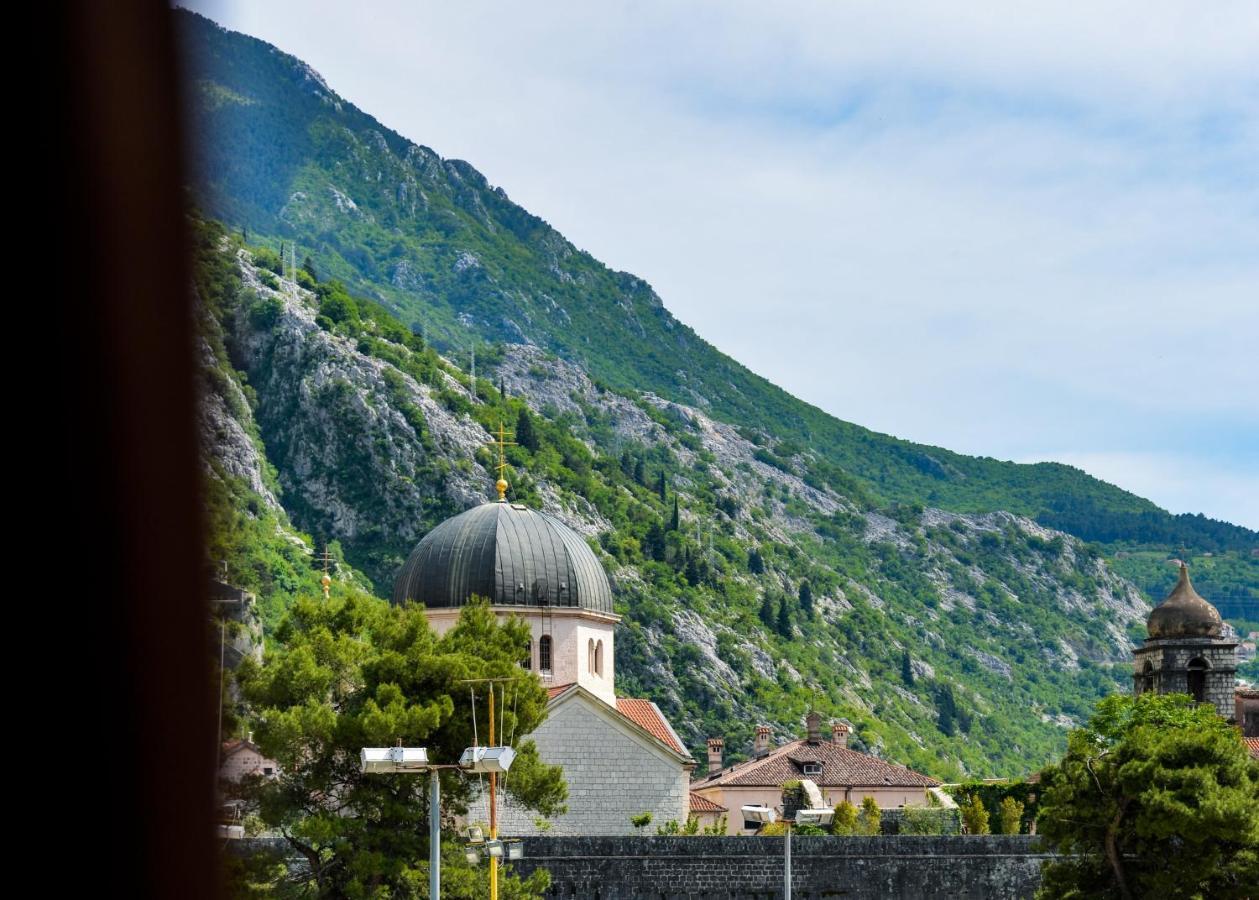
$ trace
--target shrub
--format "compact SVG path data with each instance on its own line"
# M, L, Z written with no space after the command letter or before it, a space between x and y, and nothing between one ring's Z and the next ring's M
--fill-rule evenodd
M1024 810L1024 805L1008 795L1001 801L999 811L999 833L1009 835L1019 834L1021 830L1021 822Z
M984 835L990 833L989 824L989 814L982 800L978 795L974 793L961 808L963 824L966 833L973 835Z

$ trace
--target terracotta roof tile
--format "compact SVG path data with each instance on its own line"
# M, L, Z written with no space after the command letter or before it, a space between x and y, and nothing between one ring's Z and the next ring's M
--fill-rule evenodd
M693 791L689 792L689 809L691 813L721 813L728 812L728 809L701 795Z
M547 696L549 701L554 699L566 691L576 683L574 682L551 686L547 687Z
M787 781L807 777L821 787L872 786L913 787L937 787L940 782L909 769L828 741L811 744L802 739L774 749L764 757L739 763L710 775L694 784L698 786L743 786L778 787ZM805 775L804 766L807 762L821 763L821 775Z
M649 700L617 697L616 702L616 709L624 717L649 733L664 744L679 754L689 757L689 753L656 705Z
M1249 751L1252 758L1259 759L1259 737L1247 737L1243 739Z

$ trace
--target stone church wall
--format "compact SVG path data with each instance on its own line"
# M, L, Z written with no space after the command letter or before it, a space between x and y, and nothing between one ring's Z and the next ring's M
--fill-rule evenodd
M670 820L686 821L690 772L679 761L644 745L607 717L619 714L595 712L586 700L576 699L559 705L530 737L538 744L540 756L547 764L561 764L568 787L568 813L551 820L549 829L540 830L535 823L538 815L506 804L500 813L500 833L507 836L538 834L565 835L629 835L635 832L629 817L651 811L650 831ZM469 811L469 819L479 815L476 808Z

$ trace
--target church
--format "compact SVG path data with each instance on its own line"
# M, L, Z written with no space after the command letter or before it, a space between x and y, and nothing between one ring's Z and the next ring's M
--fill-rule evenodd
M616 696L614 630L620 618L614 611L609 579L595 554L581 537L555 517L506 500L507 483L499 478L497 502L486 502L440 523L419 542L397 575L392 602L422 602L432 628L442 635L456 624L461 610L474 596L487 598L498 617L517 616L531 628L526 667L537 672L548 690L547 719L531 735L544 762L561 766L568 789L567 812L546 822L506 801L500 808L499 827L504 835L620 835L636 833L630 818L651 812L651 823L686 822L689 810L689 777L696 763L660 709L649 700Z
M1237 641L1226 636L1222 618L1214 606L1198 594L1191 582L1186 564L1181 561L1178 581L1167 597L1152 611L1147 621L1147 639L1134 653L1134 693L1187 693L1198 703L1212 704L1222 718L1233 722L1236 715L1235 677Z

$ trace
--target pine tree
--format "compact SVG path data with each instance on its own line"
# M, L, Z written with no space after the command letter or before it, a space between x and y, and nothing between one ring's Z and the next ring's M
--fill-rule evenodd
M748 560L748 569L751 574L764 574L764 564L762 556L756 548L749 551Z
M697 558L697 554L688 551L685 570L685 576L689 585L693 587L697 586L703 581L703 576Z
M777 616L776 627L779 634L785 638L791 638L793 634L787 597L783 596L780 600Z
M312 259L308 254L304 258L301 268L310 276L313 281L318 281L318 278L315 266Z
M809 582L806 580L801 582L798 593L798 597L801 609L805 615L812 618L814 610L812 590Z
M646 486L645 477L645 467L643 459L640 457L635 461L634 472L634 478L635 482L645 487Z
M774 628L775 624L775 619L773 605L771 600L767 593L764 597L758 615L763 624L768 628Z
M536 452L540 445L532 420L527 408L522 408L517 419L515 434L516 443L532 452Z
M1042 773L1037 829L1055 856L1045 866L1041 891L1044 897L1255 897L1254 886L1259 884L1259 761L1251 759L1238 729L1219 716L1210 704L1195 705L1188 695L1147 693L1137 696L1113 695L1102 700L1087 725L1070 733L1065 757Z
M901 677L904 684L910 688L915 684L911 658L908 650L903 652L901 663Z

